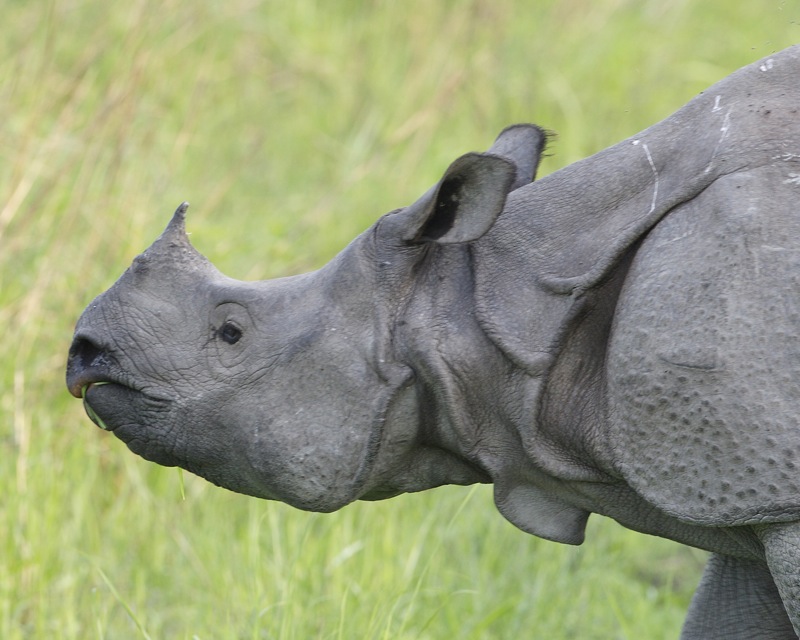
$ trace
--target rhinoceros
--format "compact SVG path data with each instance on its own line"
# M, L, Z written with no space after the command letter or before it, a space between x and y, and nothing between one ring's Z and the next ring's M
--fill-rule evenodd
M244 283L224 276L191 246L185 231L185 203L179 207L165 231L80 317L68 358L67 383L95 423L122 439L133 452L162 465L176 465L236 492L284 502L304 510L329 512L357 500L375 500L447 484L493 483L496 508L515 526L538 537L580 545L589 513L603 514L634 530L708 550L712 554L684 625L683 638L786 638L800 631L800 49L796 46L739 70L701 94L670 117L634 137L534 182L546 137L536 125L516 125L503 131L488 152L464 154L448 167L440 181L412 205L387 213L319 271L275 280Z

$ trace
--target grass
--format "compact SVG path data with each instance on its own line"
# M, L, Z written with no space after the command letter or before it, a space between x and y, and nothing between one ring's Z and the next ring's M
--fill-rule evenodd
M536 3L505 0L397 1L252 0L110 3L93 0L7 1L0 8L5 34L0 47L0 318L4 328L0 361L0 638L304 639L309 638L675 638L703 563L703 554L592 518L585 546L569 549L515 531L494 511L489 488L448 488L380 503L354 505L332 515L314 515L229 493L133 457L116 439L92 427L63 386L63 367L73 325L80 312L158 234L179 201L191 200L189 224L195 242L223 271L240 278L274 277L319 266L384 212L411 201L428 187L457 154L487 147L499 129L514 121L534 121L559 133L546 172L590 154L653 123L732 70L800 40L800 10L789 0L749 3L691 0L660 2L558 0Z

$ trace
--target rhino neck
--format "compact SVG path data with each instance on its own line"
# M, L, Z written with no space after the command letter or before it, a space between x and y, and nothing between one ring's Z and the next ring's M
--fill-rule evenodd
M498 508L511 522L531 533L562 542L579 542L586 513L575 510L559 498L558 481L541 472L527 457L520 438L520 422L526 414L525 393L528 376L496 347L479 325L475 311L474 284L470 251L466 246L440 249L418 274L413 292L394 306L393 359L408 365L414 372L414 386L405 400L413 402L414 410L399 410L388 412L380 458L384 462L395 456L402 463L385 467L382 483L385 492L364 496L380 498L402 491L416 491L444 484L494 483ZM401 443L407 441L414 444L404 451Z

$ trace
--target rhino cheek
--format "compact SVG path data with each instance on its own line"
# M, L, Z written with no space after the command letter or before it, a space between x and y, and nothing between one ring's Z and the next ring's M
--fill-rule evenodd
M365 453L364 434L358 434L330 416L326 423L302 421L302 414L294 424L274 422L253 429L249 445L243 451L256 491L260 496L278 499L298 508L314 511L333 511L354 500L354 480Z
M301 509L326 512L336 510L361 497L376 482L375 471L383 465L378 462L388 410L399 391L408 386L410 371L404 370L390 381L359 377L357 387L354 379L341 375L337 389L309 395L310 389L295 389L293 393L268 393L251 402L241 400L234 406L228 405L226 418L237 424L236 430L240 437L238 459L246 465L251 486L247 493L261 497L277 499Z

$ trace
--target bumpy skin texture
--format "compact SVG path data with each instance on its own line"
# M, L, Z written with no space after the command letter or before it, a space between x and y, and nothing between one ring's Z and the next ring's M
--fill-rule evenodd
M783 167L763 167L722 177L699 196L671 212L645 240L626 281L617 314L609 382L615 402L611 438L617 440L632 436L633 444L618 455L622 473L641 494L670 513L701 524L751 524L800 516L800 415L800 295L800 206L800 186L784 182L787 173ZM769 217L764 215L762 203L771 201L796 204L771 208Z
M589 513L608 515L630 528L713 552L684 627L683 638L787 638L800 634L800 425L797 419L800 336L800 48L795 47L742 69L705 92L671 117L635 137L533 183L545 136L530 124L505 129L487 154L467 154L454 162L437 185L410 206L386 215L317 273L249 284L226 278L192 248L184 231L185 206L179 209L165 232L114 285L89 306L78 323L66 370L69 390L85 401L90 417L148 460L186 468L232 490L317 511L331 511L358 499L374 500L446 484L493 483L498 510L520 529L551 540L580 545Z

